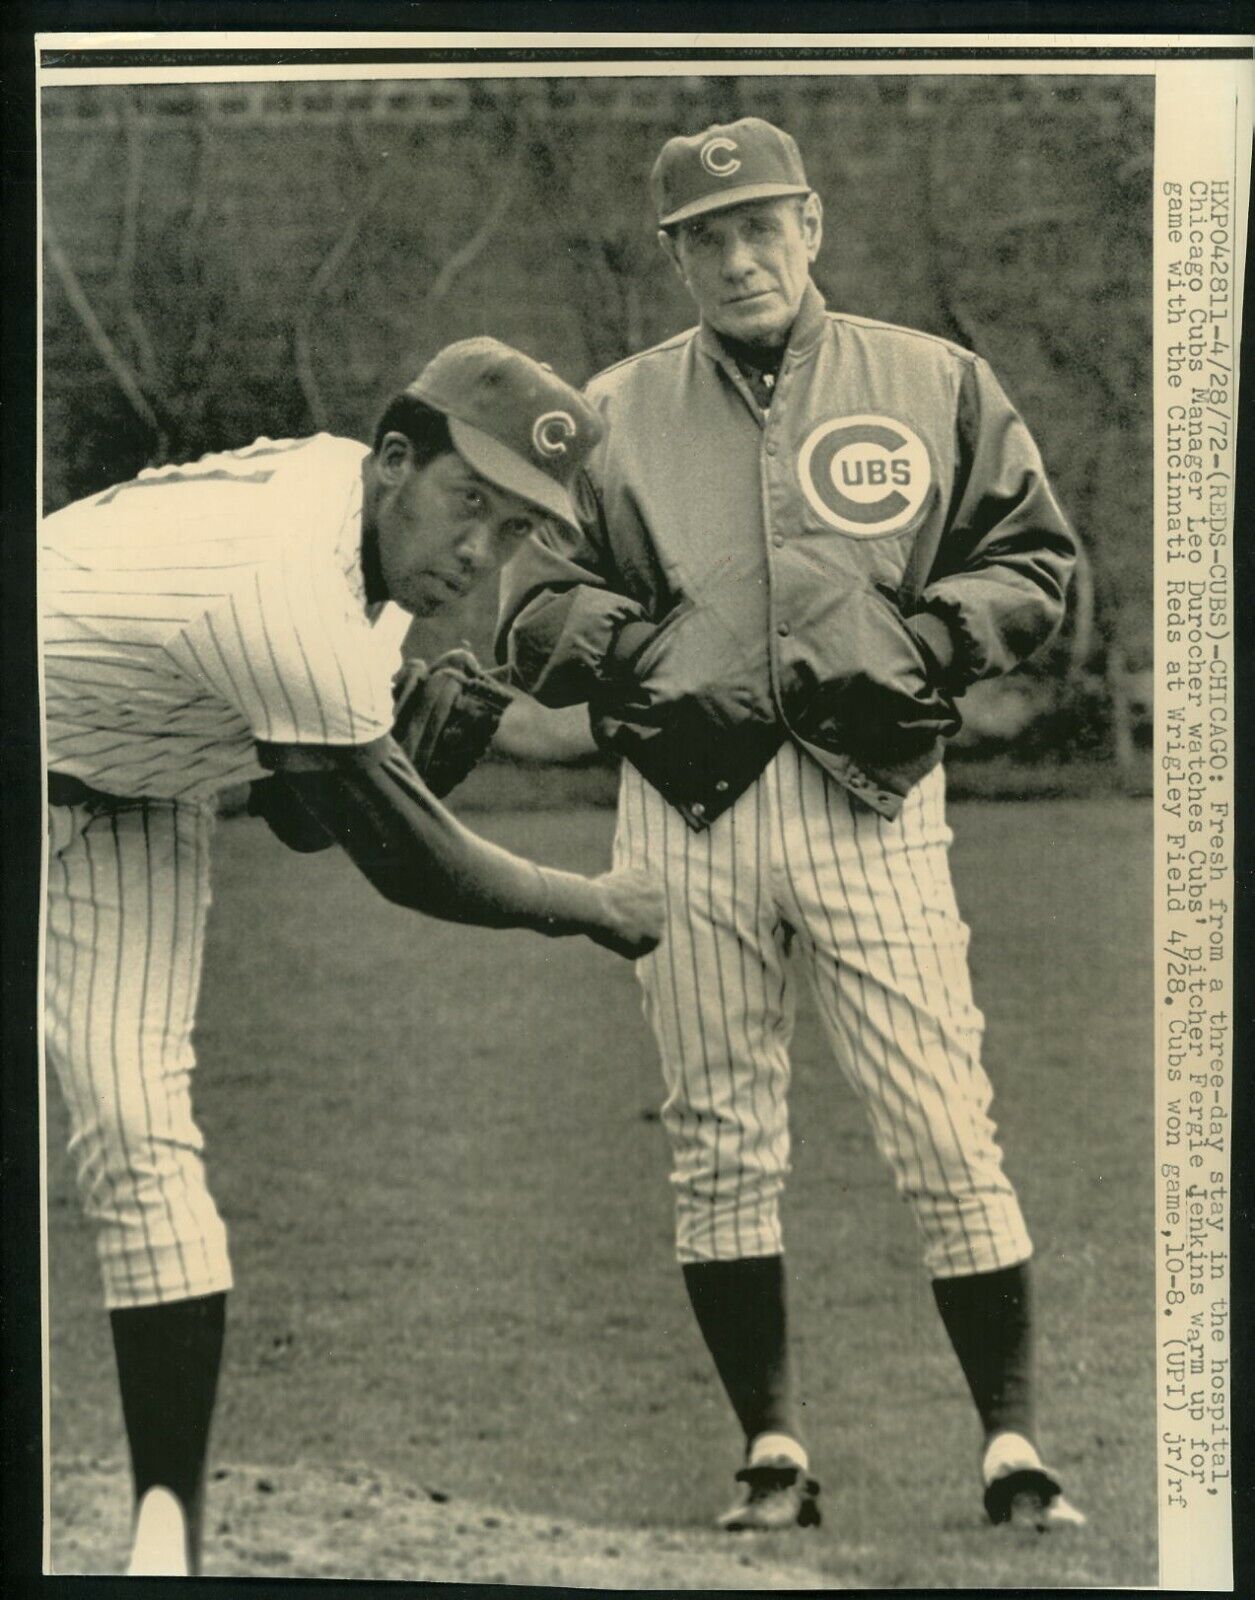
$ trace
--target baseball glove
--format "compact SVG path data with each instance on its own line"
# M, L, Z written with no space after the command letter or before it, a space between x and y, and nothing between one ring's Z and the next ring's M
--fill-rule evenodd
M429 664L416 657L405 661L393 681L394 707L393 735L429 788L439 798L449 793L465 778L486 753L502 717L513 697L490 673L485 672L469 649L454 649Z

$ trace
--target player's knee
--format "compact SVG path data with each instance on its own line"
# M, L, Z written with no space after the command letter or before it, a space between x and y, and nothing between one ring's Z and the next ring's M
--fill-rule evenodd
M84 1214L93 1225L119 1237L131 1236L145 1241L171 1231L194 1234L200 1226L199 1215L216 1216L216 1209L206 1186L203 1164L179 1149L155 1140L126 1149L98 1150L96 1159L81 1160L78 1169L78 1189Z
M166 1186L185 1183L187 1168L200 1166L200 1137L190 1119L185 1126L157 1125L146 1103L123 1100L111 1107L110 1114L94 1118L77 1132L70 1146L75 1157L80 1189L89 1197L102 1190L138 1195L160 1192Z

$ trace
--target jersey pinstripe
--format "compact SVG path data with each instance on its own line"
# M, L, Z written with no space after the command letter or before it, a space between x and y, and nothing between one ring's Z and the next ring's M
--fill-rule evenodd
M225 786L264 775L254 756L254 741L352 746L386 735L392 720L391 679L408 619L394 606L366 608L360 563L361 465L367 448L354 441L322 435L303 440L260 440L241 450L211 454L194 463L150 471L46 518L40 571L48 766L120 796L201 799Z
M99 810L89 805L50 806L44 1000L46 1052L63 1094L72 1126L69 1147L85 1212L92 1224L108 1309L182 1299L224 1291L232 1282L226 1230L207 1185L201 1133L193 1117L192 1092L195 1058L192 1034L210 892L210 847L215 818L205 805L147 798Z
M192 1033L210 891L209 860L215 790L262 774L253 741L324 745L366 743L391 729L391 679L408 619L395 607L367 608L361 566L362 444L321 435L304 441L271 441L145 474L47 518L41 569L48 765L114 798L50 805L45 984L46 1047L70 1114L70 1149L86 1214L93 1223L107 1307L146 1305L220 1292L232 1284L227 1233L208 1186L191 1096L195 1057Z
M667 1091L662 1117L672 1144L678 1256L685 1263L773 1255L783 1248L779 1209L790 1161L787 1097L795 991L787 954L794 942L806 968L833 1052L867 1113L878 1148L915 1215L929 1272L938 1278L995 1270L1027 1259L1032 1248L989 1116L992 1090L979 1058L984 1019L973 1003L967 966L968 930L959 915L949 876L943 769L937 767L915 789L893 822L859 803L803 751L787 743L756 782L704 833L695 833L632 766L624 764L616 839L616 862L657 872L666 890L667 932L660 949L637 964L646 1014L659 1045Z

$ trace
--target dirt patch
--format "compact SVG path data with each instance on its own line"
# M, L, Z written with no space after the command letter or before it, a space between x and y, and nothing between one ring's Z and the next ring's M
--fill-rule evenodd
M501 1510L460 1500L437 1485L404 1485L364 1468L218 1466L210 1483L206 1571L212 1577L361 1578L641 1589L811 1589L831 1586L818 1571L795 1562L811 1533L750 1541L686 1530L600 1527ZM59 1574L117 1573L125 1563L129 1485L125 1469L116 1462L60 1463L53 1492L53 1569Z

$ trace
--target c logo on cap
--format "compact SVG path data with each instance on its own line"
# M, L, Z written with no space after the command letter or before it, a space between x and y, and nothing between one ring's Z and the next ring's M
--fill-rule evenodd
M734 153L738 147L731 138L717 137L710 140L701 148L699 158L705 170L712 175L718 177L727 177L740 169L742 162Z
M799 483L809 506L824 523L850 536L866 538L894 533L907 525L920 511L931 487L933 472L928 450L918 435L903 423L886 416L863 415L831 419L816 426L807 437L798 455Z
M544 413L537 418L532 428L532 442L537 453L548 458L556 458L566 454L568 446L566 441L575 437L578 430L574 419L569 413L560 410Z

